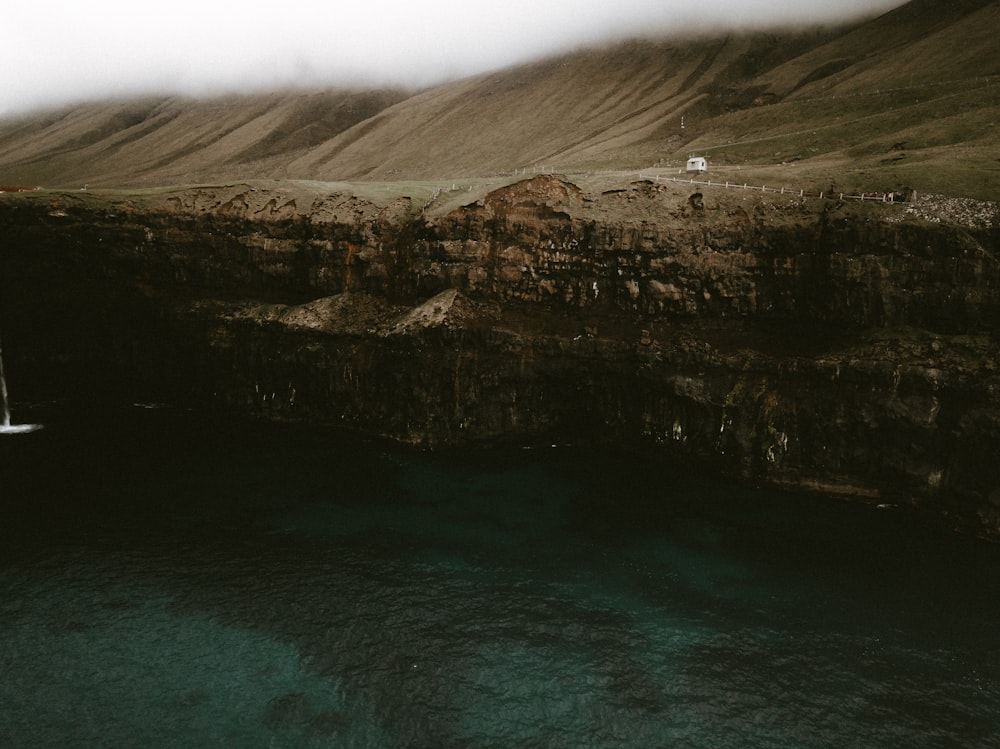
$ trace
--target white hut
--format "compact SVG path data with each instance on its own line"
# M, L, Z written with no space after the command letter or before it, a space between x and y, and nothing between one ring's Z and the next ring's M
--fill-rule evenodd
M705 157L690 157L686 163L686 172L703 172L707 170L707 161Z

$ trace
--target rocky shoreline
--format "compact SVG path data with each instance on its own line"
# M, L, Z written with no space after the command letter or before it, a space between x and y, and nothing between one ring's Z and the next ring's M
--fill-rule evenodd
M0 199L5 294L2 312L8 367L40 393L72 385L134 391L276 418L328 423L424 446L560 441L641 446L676 461L757 483L915 508L964 531L1000 540L1000 294L1000 238L995 224L932 222L899 207L703 192L640 181L596 194L552 174L501 187L451 209L428 213L406 196L376 203L347 193L300 193L242 185L169 192L142 200L60 194Z

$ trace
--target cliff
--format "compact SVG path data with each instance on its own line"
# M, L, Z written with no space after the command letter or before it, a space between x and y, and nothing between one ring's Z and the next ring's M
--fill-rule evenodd
M428 203L400 194L377 200L300 185L229 185L128 196L38 192L0 199L2 318L8 376L22 399L84 394L90 398L163 398L200 407L213 405L273 418L339 424L363 433L431 446L511 441L628 444L647 450L667 467L681 462L764 485L797 488L917 509L971 532L1000 539L1000 250L994 205L977 214L933 215L927 205L859 204L709 188L701 192L642 180L599 189L555 176L541 176L486 191L437 195Z

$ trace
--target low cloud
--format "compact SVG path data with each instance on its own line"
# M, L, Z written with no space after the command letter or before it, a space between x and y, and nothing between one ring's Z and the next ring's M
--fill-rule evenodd
M903 4L903 0L829 0L821 4L775 0L553 0L462 1L453 0L346 2L312 0L220 2L179 0L169 3L139 4L111 1L51 0L43 8L20 2L5 10L0 42L5 62L0 68L0 115L84 100L148 93L209 94L230 91L256 91L287 87L421 85L500 68L580 46L631 36L830 22L881 12Z

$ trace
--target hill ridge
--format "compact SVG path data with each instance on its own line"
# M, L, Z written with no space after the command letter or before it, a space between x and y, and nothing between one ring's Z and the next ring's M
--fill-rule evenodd
M304 91L198 99L157 97L94 103L0 121L0 183L76 186L134 187L229 180L282 179L387 181L441 179L500 174L542 165L565 172L679 165L689 152L710 153L712 170L752 171L767 180L778 169L793 170L803 187L834 179L845 185L871 183L875 172L886 187L913 183L929 190L990 199L1000 176L995 125L1000 109L1000 56L995 55L994 29L1000 25L1000 1L966 0L945 4L914 0L875 18L843 27L681 38L637 39L573 52L420 90Z

